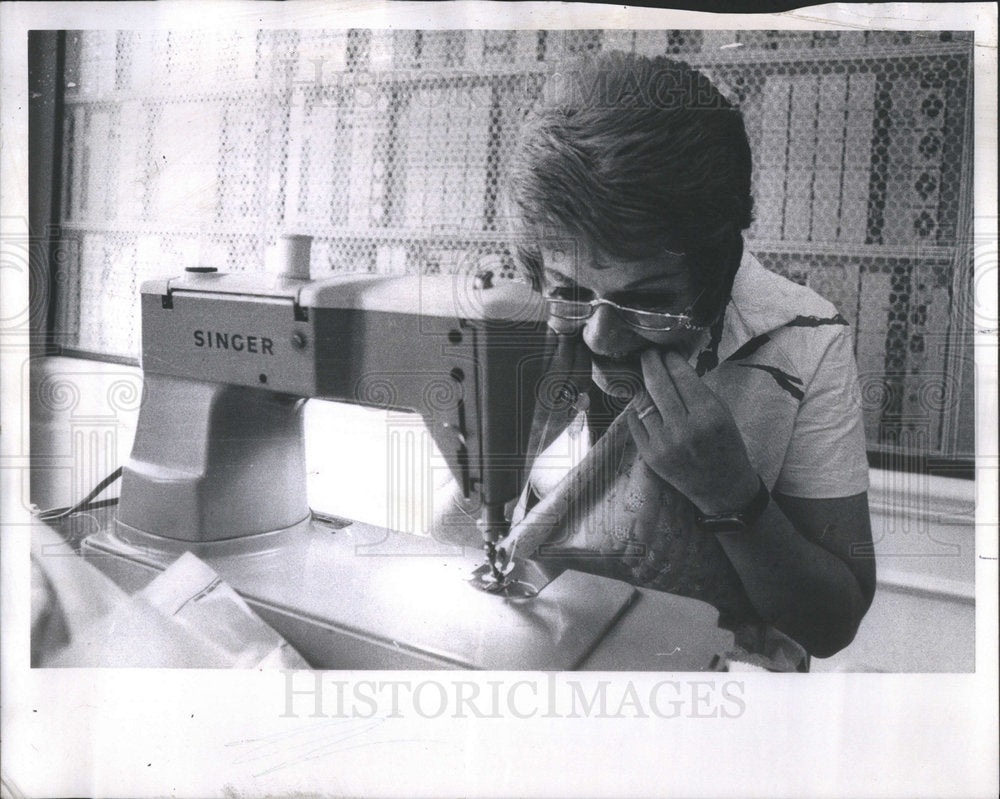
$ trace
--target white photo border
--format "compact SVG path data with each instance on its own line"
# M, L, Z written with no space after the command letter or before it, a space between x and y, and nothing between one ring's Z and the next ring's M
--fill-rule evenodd
M994 796L997 788L997 292L996 237L997 15L990 3L827 5L778 14L735 16L586 4L258 3L209 1L200 3L1 3L3 128L0 150L0 241L27 212L27 30L156 27L631 28L875 28L975 30L976 238L993 242L993 257L976 275L979 318L993 321L976 330L977 397L976 673L957 675L816 674L812 675L721 675L488 673L408 672L411 690L424 683L426 705L407 705L383 718L365 715L368 704L358 699L355 715L312 711L316 678L328 703L344 690L401 679L393 672L283 673L28 668L28 518L20 508L27 463L27 397L20 364L27 355L27 336L3 336L0 465L3 517L1 598L4 796L280 796L298 792L323 795L549 795L808 796ZM620 713L561 718L559 708L576 681L590 695L606 680ZM499 691L499 716L454 715L459 682ZM1 270L0 321L15 318L27 308L27 274ZM450 705L439 715L434 698L441 689ZM648 704L652 695L664 697L656 713Z

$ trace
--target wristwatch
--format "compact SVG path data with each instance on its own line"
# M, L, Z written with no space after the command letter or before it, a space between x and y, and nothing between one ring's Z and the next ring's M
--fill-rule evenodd
M747 506L738 511L712 515L697 514L696 519L698 525L707 532L716 533L726 533L743 532L760 518L770 502L770 493L762 478L759 478L759 488L755 496Z

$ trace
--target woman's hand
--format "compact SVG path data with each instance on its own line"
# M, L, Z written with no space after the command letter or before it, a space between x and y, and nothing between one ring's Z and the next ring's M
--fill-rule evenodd
M759 488L759 479L749 460L744 441L728 408L701 380L682 355L672 350L661 352L651 347L642 353L641 360L647 397L639 397L628 412L627 421L640 453L652 470L680 491L706 515L739 511L751 502Z

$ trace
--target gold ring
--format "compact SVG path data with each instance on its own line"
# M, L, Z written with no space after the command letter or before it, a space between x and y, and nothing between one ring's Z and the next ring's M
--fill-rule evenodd
M641 420L645 418L648 415L656 410L656 405L650 405L645 408L637 413L637 418Z

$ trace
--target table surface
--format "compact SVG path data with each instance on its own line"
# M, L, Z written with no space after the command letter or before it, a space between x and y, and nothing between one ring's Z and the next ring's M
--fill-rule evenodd
M563 572L530 600L512 600L474 589L467 579L479 558L466 549L361 523L339 528L316 522L278 536L253 551L205 548L195 553L205 560L315 665L326 668L394 668L402 661L390 654L383 659L378 654L380 647L412 653L421 666L502 670L700 671L710 668L714 658L733 646L732 634L718 627L718 611L704 602L631 586L614 580L573 571ZM114 505L80 513L53 526L78 550L86 539L88 551L115 552L116 558L97 557L92 561L129 590L149 581L179 553L150 553L148 548L129 545L115 533ZM337 641L365 641L366 661L328 662L333 645L330 630L344 636Z

